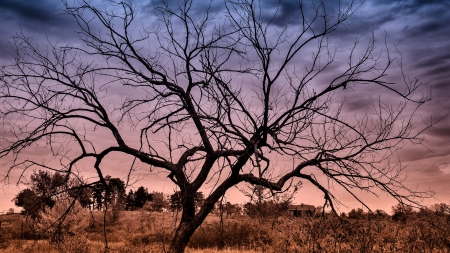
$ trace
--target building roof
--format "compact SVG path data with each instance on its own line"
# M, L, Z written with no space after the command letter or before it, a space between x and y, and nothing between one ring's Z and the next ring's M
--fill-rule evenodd
M313 211L315 210L315 206L311 205L302 204L298 205L289 205L289 211L290 211L299 210L297 211L304 210L308 210Z

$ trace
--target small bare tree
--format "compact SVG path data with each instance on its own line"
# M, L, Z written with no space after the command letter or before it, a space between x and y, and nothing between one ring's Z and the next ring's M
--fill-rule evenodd
M0 157L10 160L9 170L41 167L71 174L77 164L91 164L105 187L103 160L116 158L116 152L128 155L158 171L164 171L181 192L182 215L168 252L183 252L190 238L228 189L242 183L262 186L276 192L307 181L323 192L325 201L334 210L337 202L332 193L333 184L347 191L363 204L356 194L359 190L375 194L382 190L403 203L416 203L414 198L424 196L403 185L402 166L396 155L406 142L422 144L421 130L415 129L415 111L430 98L428 87L417 80L405 79L398 85L387 79L388 70L397 63L401 66L401 61L391 57L388 50L376 52L374 36L361 52L358 39L351 44L345 63L335 61L337 51L330 43L332 34L348 20L361 3L350 1L333 10L323 1L294 1L296 12L292 16L283 15L281 5L266 7L263 1L251 0L224 1L222 6L188 0L171 2L163 0L149 19L151 24L138 22L137 12L129 1L121 1L112 5L111 10L98 9L84 0L79 0L76 6L66 4L66 12L78 22L82 46L51 44L44 50L20 32L13 40L12 64L1 68L0 105L3 133ZM371 111L351 115L344 113L345 96L357 96L366 89L386 94L374 103ZM51 151L50 157L59 161L56 165L28 155L27 150L42 145ZM195 196L205 184L213 184L211 192L206 197L200 208L196 210ZM120 89L126 96L120 101L108 98L111 89ZM107 142L94 136L99 131L108 132L111 137ZM291 168L282 162L295 163Z

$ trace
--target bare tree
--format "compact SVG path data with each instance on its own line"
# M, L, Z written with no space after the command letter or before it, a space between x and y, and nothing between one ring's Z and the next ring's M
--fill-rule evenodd
M228 189L242 183L263 186L274 192L282 191L290 186L308 182L323 192L325 201L334 210L338 201L333 195L333 185L346 190L358 200L357 191L376 194L380 191L387 193L403 203L413 203L424 194L407 188L403 183L402 164L397 160L397 151L407 143L422 144L421 130L415 129L415 113L422 104L430 99L428 87L417 80L404 79L403 83L395 84L386 77L393 64L401 64L401 59L392 59L388 49L377 52L373 36L361 52L358 38L350 48L345 62L335 62L336 50L330 43L332 34L348 20L361 3L351 1L332 10L322 1L295 1L297 12L290 18L281 12L281 5L266 9L264 2L249 0L224 1L223 9L211 4L207 6L188 0L175 2L163 1L155 10L151 25L137 21L137 12L128 1L117 2L110 10L99 10L86 1L80 0L77 6L66 4L66 12L78 22L82 46L51 44L44 50L20 32L13 40L12 64L1 69L0 88L2 127L8 134L3 135L1 157L10 161L9 170L40 167L71 173L79 163L92 161L100 182L106 185L102 163L105 159L114 159L117 152L128 155L158 171L164 171L180 190L182 198L182 215L168 252L183 252L190 238ZM388 91L392 100L380 98L373 104L372 111L351 115L344 113L345 96L354 96L369 88L376 92ZM58 158L59 164L42 163L42 159L30 159L25 150L42 145L51 150L51 157ZM212 184L212 190L197 211L195 196L205 184ZM108 92L119 87L129 95L119 103L107 97ZM107 131L111 137L108 146L95 137L94 131ZM295 164L290 169L279 161L288 161ZM129 136L128 127L136 136Z

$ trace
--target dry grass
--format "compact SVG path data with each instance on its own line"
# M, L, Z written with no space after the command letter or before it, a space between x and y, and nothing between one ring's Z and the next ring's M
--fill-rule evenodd
M450 252L450 217L429 214L420 216L416 215L405 221L393 221L389 218L368 220L366 219L341 221L335 217L321 218L295 218L283 217L276 219L251 219L243 216L225 219L221 227L218 216L211 215L192 237L186 252L193 253L248 253L265 252L269 253L282 252L433 252ZM157 213L136 211L134 212L122 212L120 219L106 227L109 248L111 252L163 252L168 247L177 219L172 213ZM20 236L17 232L6 228L2 228L0 239L0 252L25 252L29 253L40 252L50 253L57 252L104 252L102 213L93 213L89 227L73 235L66 236L64 241L59 243L51 243L47 240L19 240Z

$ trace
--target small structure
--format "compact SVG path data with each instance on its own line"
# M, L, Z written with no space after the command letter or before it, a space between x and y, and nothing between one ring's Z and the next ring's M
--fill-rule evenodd
M301 205L289 205L288 210L290 215L295 217L306 216L311 216L314 214L315 210L315 206L311 205L299 204Z
M17 224L21 222L23 216L21 214L15 213L11 213L5 214L5 213L2 215L0 215L0 228L5 227L11 227L15 224ZM6 210L3 211L6 212Z

